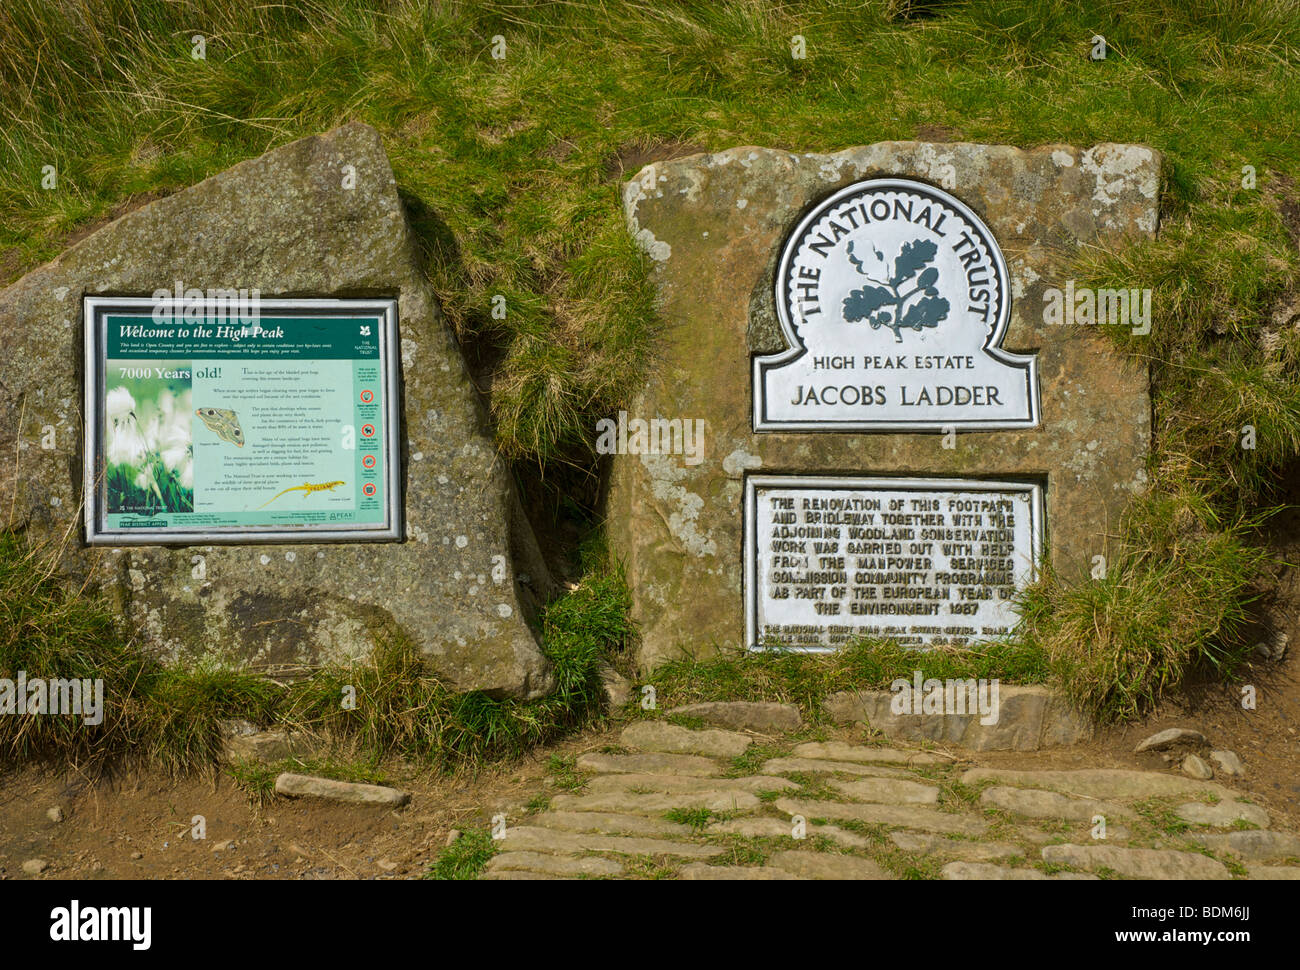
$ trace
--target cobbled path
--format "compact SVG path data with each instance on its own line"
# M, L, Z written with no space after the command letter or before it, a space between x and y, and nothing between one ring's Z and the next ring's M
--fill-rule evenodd
M623 729L618 746L582 755L558 780L565 790L550 797L547 808L508 822L481 879L651 878L706 879L986 879L1007 880L1300 878L1300 835L1269 831L1270 816L1238 791L1171 773L1112 769L1008 770L974 766L937 751L833 742L778 740L730 730L695 729L663 721L639 721Z

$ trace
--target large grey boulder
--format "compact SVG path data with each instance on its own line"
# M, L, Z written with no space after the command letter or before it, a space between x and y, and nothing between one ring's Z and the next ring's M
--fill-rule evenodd
M535 585L548 583L532 536L522 522L506 470L493 446L485 415L450 330L436 307L377 131L354 123L320 136L304 138L125 215L0 293L0 327L8 342L0 363L0 452L18 458L0 466L0 505L14 513L12 524L38 540L70 538L62 553L64 568L74 577L120 593L119 601L151 650L167 659L210 656L268 671L293 672L325 662L365 658L379 635L404 634L426 655L434 671L457 687L525 697L538 697L551 687L549 668L525 619L511 552L521 553ZM188 288L257 288L263 296L398 296L405 425L402 452L406 540L396 544L339 544L90 550L80 547L82 297L88 294L148 295L179 280ZM355 169L355 187L344 187L345 165ZM55 447L41 445L51 427Z

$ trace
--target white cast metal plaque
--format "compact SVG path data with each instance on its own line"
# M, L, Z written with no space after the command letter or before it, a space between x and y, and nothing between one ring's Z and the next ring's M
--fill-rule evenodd
M828 197L802 220L786 242L776 274L776 308L788 349L781 354L753 359L753 428L759 432L923 431L1020 429L1039 426L1039 393L1036 359L1001 350L1010 315L1010 282L1004 258L994 236L974 212L949 193L922 182L882 178L855 184Z
M747 642L751 649L779 648L810 652L833 651L861 637L889 637L907 645L966 644L996 639L1010 632L1016 621L1013 595L1033 580L1042 549L1043 498L1040 484L966 479L845 478L754 475L745 479L745 594Z

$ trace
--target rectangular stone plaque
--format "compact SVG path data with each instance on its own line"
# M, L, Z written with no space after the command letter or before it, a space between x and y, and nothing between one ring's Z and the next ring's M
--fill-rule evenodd
M956 479L818 477L750 475L745 484L745 594L747 643L750 649L778 648L808 652L833 651L862 636L889 637L907 645L966 644L995 639L1010 632L1017 619L1012 602L1015 592L1033 580L1042 551L1043 494L1037 483Z
M86 297L85 465L87 542L102 545L271 542L396 539L400 537L397 342L396 300L276 299L194 292L194 296Z

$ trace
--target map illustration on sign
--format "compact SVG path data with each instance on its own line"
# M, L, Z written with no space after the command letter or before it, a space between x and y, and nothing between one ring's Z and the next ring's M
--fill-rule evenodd
M1032 428L1039 424L1039 396L1036 358L1004 352L1001 347L1010 317L1010 282L1004 258L991 232L973 211L948 193L922 182L881 178L852 185L827 198L801 221L787 240L777 270L775 306L788 349L779 354L754 358L754 429L759 432L989 430Z

